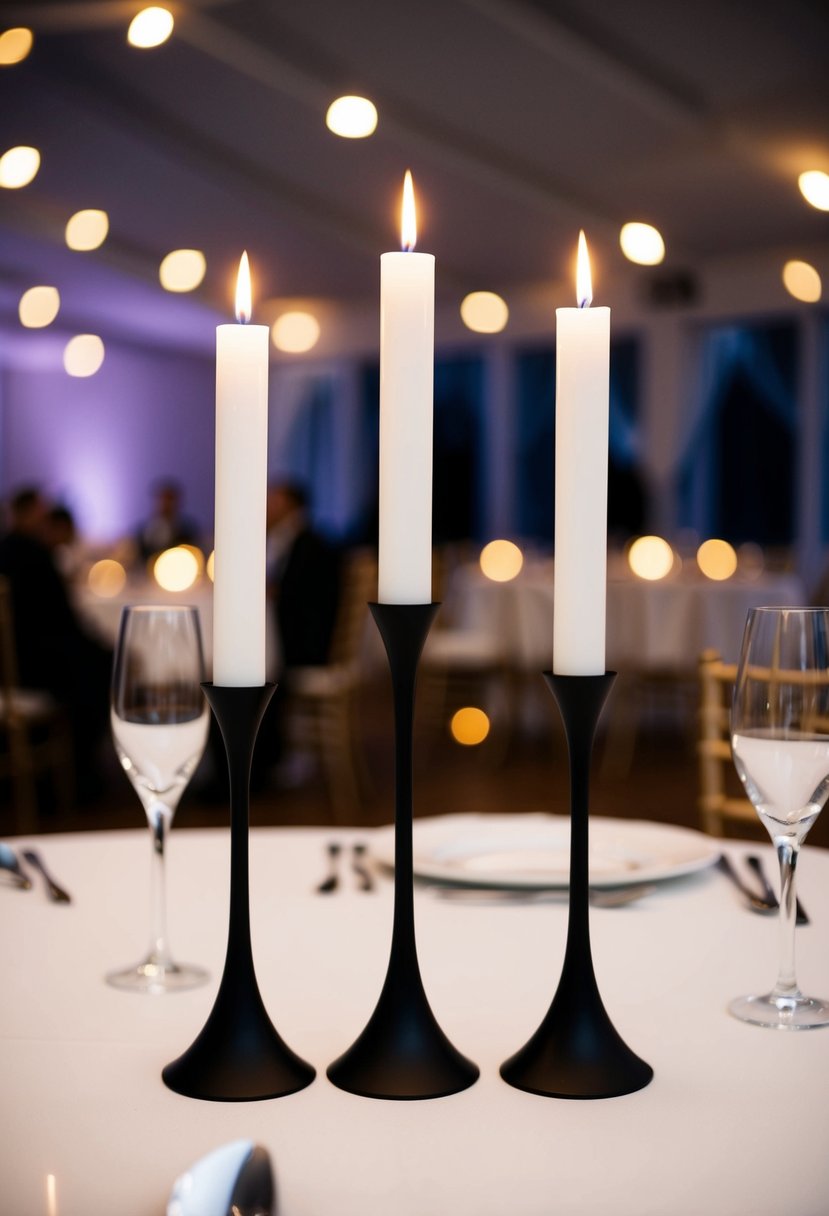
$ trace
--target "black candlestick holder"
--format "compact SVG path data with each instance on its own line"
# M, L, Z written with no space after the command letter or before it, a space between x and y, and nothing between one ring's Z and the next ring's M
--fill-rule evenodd
M589 859L588 820L589 771L594 735L600 714L616 676L613 671L600 676L563 676L547 672L543 675L561 711L569 752L571 805L571 843L568 934L561 978L549 1011L527 1044L501 1066L501 1076L512 1086L538 1095L575 1099L600 1099L632 1093L646 1086L653 1077L653 1069L631 1051L615 1029L603 1005L594 973L589 934Z
M217 720L227 751L230 785L231 874L228 942L223 975L214 1005L204 1027L188 1050L162 1070L162 1078L169 1088L188 1097L217 1101L249 1101L280 1097L303 1089L315 1078L315 1071L285 1044L270 1021L257 985L251 946L249 900L249 789L252 755L261 720L276 686L272 684L253 687L221 687L205 682L203 688Z
M434 1017L423 987L416 951L413 890L412 787L413 714L417 670L422 649L439 604L408 605L369 604L387 652L393 687L395 723L395 844L394 909L391 951L386 978L376 1007L366 1027L351 1047L327 1068L327 1076L338 1088L369 1098L407 1100L438 1098L463 1090L476 1082L480 1071L451 1044Z

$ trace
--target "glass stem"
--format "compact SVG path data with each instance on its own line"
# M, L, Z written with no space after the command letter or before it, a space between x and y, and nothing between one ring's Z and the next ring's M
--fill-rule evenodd
M165 966L172 965L172 960L167 943L166 910L165 848L167 832L172 821L172 810L161 801L155 801L147 811L148 823L150 828L152 844L151 881L151 941L148 961L154 964Z
M795 967L796 891L795 886L795 874L800 845L789 838L778 837L775 842L780 867L781 887L779 921L780 931L780 950L778 978L771 995L773 999L796 1000L801 996L796 982Z

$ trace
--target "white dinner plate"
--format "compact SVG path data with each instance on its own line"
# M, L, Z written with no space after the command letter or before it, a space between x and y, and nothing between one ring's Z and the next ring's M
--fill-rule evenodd
M458 814L416 820L413 835L414 872L417 877L460 884L537 888L568 887L570 818L541 814L488 815ZM590 883L598 887L657 881L686 875L711 865L719 854L714 842L700 832L661 823L595 817L590 820ZM394 825L376 832L371 850L376 861L394 868Z

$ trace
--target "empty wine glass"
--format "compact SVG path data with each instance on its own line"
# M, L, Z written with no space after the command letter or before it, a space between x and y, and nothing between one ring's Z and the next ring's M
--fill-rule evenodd
M152 840L151 942L147 957L138 965L106 975L107 982L117 987L154 993L190 988L205 982L208 976L202 968L173 961L167 941L164 858L166 837L179 801L203 753L207 739L209 711L200 685L205 676L198 610L183 606L135 606L124 608L113 670L111 725L117 755L146 812Z
M801 845L829 796L829 609L758 608L749 612L734 693L731 722L733 759L745 790L774 842L780 865L780 959L777 983L768 995L740 997L728 1006L733 1015L752 1024L781 1029L803 1029L829 1025L829 1001L803 996L798 987L795 972L796 866Z

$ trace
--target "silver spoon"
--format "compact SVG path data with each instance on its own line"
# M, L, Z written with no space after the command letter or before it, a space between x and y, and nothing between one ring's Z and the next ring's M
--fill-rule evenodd
M38 853L29 849L23 849L22 854L26 861L40 872L45 882L50 900L61 903L71 903L71 897L65 890L56 883L45 867Z
M17 886L21 889L31 889L32 885L31 880L23 870L14 851L6 843L0 843L0 868L10 873L14 879Z

